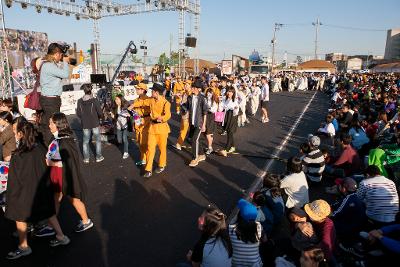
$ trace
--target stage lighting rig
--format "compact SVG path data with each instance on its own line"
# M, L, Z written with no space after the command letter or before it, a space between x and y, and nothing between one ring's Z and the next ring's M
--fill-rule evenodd
M68 12L65 12L65 14L68 18L70 16L70 12L66 11Z
M26 3L21 3L22 10L23 9L27 9L27 7L28 7Z
M76 20L80 20L80 17L77 13L75 16Z
M37 13L41 13L42 7L38 5L34 8L36 8Z
M52 8L48 8L48 13L52 13L53 12Z
M10 8L12 7L12 0L6 0L5 2L7 7Z

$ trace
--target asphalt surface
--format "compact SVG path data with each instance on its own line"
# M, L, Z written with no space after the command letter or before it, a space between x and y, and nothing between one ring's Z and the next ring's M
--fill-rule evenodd
M172 266L185 259L186 253L198 239L197 218L208 204L213 203L229 215L233 210L238 199L245 194L267 163L269 158L280 145L315 92L271 93L270 110L270 123L262 124L259 120L259 116L250 119L251 123L247 126L239 129L235 137L236 147L239 154L224 158L214 154L210 156L195 169L187 166L192 156L186 151L178 151L169 146L168 153L168 165L165 172L146 180L140 176L141 171L135 166L134 161L138 159L137 146L132 142L129 146L131 157L123 161L119 147L112 144L103 145L104 162L98 163L92 162L84 167L84 173L90 190L87 205L88 212L95 225L91 230L78 234L72 231L80 218L69 204L63 201L59 218L64 231L71 239L71 244L65 247L49 248L48 239L32 237L29 241L33 251L32 255L16 261L5 261L6 253L16 248L17 239L11 235L15 228L13 222L6 220L0 210L0 266L75 266ZM279 157L285 158L298 153L299 144L305 140L308 133L314 132L326 115L328 104L328 97L318 92ZM175 113L170 122L172 132L169 138L169 144L175 144L179 129L179 118ZM274 160L269 171L282 172L285 166L282 162ZM71 116L71 123L79 138L81 133L77 119ZM225 142L225 136L216 135L215 149L221 147Z

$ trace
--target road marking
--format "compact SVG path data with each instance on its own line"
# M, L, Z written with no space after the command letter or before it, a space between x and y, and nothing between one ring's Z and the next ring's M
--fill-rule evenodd
M271 157L274 157L279 158L279 156L292 136L293 132L295 131L297 127L304 115L307 111L315 96L318 91L316 91L308 102L306 106L304 107L302 112L293 125L286 136L281 143L275 150ZM247 194L251 192L253 192L259 187L262 182L264 177L272 165L274 161L275 160L268 159L265 165L262 170L259 171L256 176L257 177L247 191ZM238 212L238 210L236 206L235 206L234 210L233 210L228 218L228 222L232 223L232 221L236 216Z

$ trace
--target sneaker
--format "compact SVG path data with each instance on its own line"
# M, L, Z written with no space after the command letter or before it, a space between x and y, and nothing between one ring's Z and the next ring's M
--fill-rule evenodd
M228 153L234 153L236 151L235 147L231 147L229 150L229 151L226 152Z
M221 150L217 152L219 153L218 154L222 156L227 157L227 151L225 150Z
M98 163L103 161L105 158L103 156L99 156L101 157L96 158L96 162Z
M56 234L53 228L49 226L45 226L43 227L36 232L35 235L37 237L43 237L52 236Z
M150 178L152 176L152 172L146 171L144 175L142 176L145 178Z
M205 152L206 155L211 155L209 154L213 153L213 148L208 148Z
M89 220L85 225L81 220L80 222L77 226L75 230L76 233L77 231L77 233L85 231L93 227L94 226L93 222L89 219Z
M85 159L84 158L83 163L88 164L89 164L90 160L89 159Z
M129 153L125 152L123 155L122 159L127 159L129 157Z
M12 260L17 259L21 257L30 255L32 252L31 248L29 247L22 249L19 246L16 250L8 253L6 258Z
M70 240L65 234L62 240L60 240L56 238L55 238L50 241L50 246L53 247L54 247L62 245L68 245L70 242Z
M198 162L205 161L206 160L206 156L204 155L199 155L198 158Z
M190 167L196 167L197 166L199 162L198 159L195 159L191 160L191 162L189 164Z
M270 121L269 118L265 118L265 122L268 123Z
M165 167L157 167L155 171L155 173L159 174L163 172L165 169Z
M174 148L178 150L182 150L182 146L178 144L176 144L172 146L174 147Z
M139 161L135 163L137 167L138 166L141 166L146 165L146 161L142 160Z

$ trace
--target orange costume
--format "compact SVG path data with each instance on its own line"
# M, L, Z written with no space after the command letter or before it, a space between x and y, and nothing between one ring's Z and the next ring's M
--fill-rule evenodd
M134 108L139 107L145 107L149 108L150 114L149 126L148 130L147 155L147 159L145 167L145 171L152 172L153 164L154 156L155 158L156 147L158 147L160 151L159 166L161 168L165 168L167 161L167 143L168 135L170 132L170 128L167 121L171 118L170 106L171 107L170 103L162 96L159 96L159 99L150 98L144 99L139 105L139 102L133 104ZM156 122L159 117L161 120L160 122Z
M182 97L185 91L184 86L184 82L180 81L176 81L174 85L173 92L175 99L176 107L176 111L179 115L180 111L180 106L182 99Z
M141 123L140 125L134 124L134 126L136 137L136 141L137 141L139 145L140 155L140 160L143 162L147 162L148 141L148 137L150 124L150 110L149 106L145 106L145 102L150 98L144 94L139 96L139 98L135 100L132 106L132 107L138 114L141 118Z

